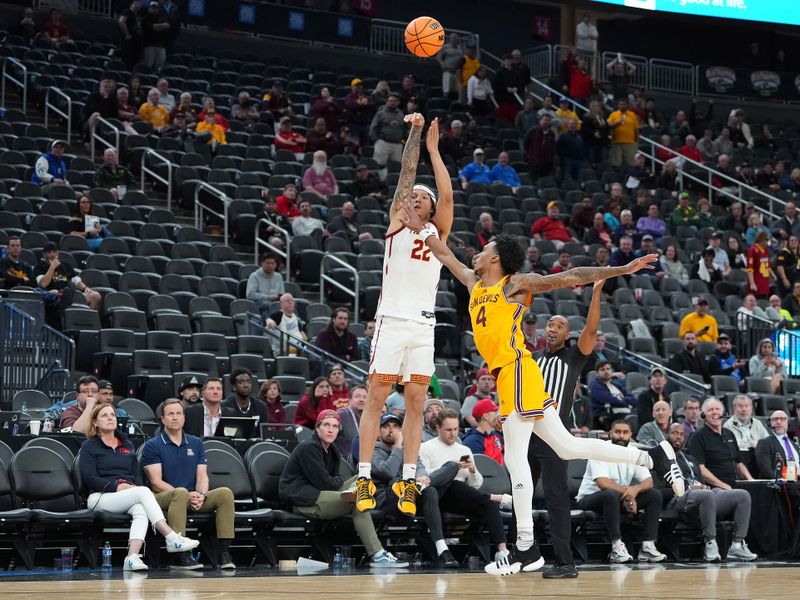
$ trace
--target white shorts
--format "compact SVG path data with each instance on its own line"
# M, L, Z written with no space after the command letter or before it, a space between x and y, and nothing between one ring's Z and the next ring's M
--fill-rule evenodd
M393 383L412 383L428 384L434 372L434 323L424 323L386 316L378 316L376 324L376 329L372 339L369 373L370 378Z

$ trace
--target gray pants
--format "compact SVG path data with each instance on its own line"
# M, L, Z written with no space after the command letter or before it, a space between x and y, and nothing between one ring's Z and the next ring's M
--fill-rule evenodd
M716 522L718 518L726 517L732 514L736 526L735 541L741 541L747 536L751 511L751 497L748 491L739 489L725 490L718 488L714 488L710 490L702 489L689 489L681 498L673 498L668 505L668 509L676 510L694 515L699 514L704 537L707 541L716 538Z

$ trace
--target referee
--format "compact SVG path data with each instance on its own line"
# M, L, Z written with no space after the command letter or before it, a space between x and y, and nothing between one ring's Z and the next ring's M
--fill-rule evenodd
M543 374L545 391L558 403L560 416L566 425L570 419L577 382L587 360L592 353L600 317L600 305L604 280L595 283L586 323L576 344L567 348L566 343L570 334L568 320L560 315L551 316L545 328L546 348L534 356ZM531 435L528 456L535 485L541 474L546 505L549 513L550 529L555 558L554 565L543 572L543 578L574 578L578 576L571 550L571 523L567 476L568 465L543 441L536 435Z

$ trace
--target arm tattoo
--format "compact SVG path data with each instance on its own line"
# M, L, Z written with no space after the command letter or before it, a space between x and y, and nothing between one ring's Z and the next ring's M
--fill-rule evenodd
M420 152L420 140L422 128L413 126L406 142L402 158L402 163L401 170L392 205L392 215L400 206L400 202L411 199L413 187L415 181Z
M576 267L566 271L545 276L533 275L519 275L514 277L516 287L532 293L538 293L550 291L556 289L588 284L601 279L606 279L626 274L626 267Z

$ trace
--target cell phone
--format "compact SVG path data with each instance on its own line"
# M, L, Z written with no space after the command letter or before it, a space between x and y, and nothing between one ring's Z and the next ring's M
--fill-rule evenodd
M460 459L461 462L470 460L470 455L463 455Z

